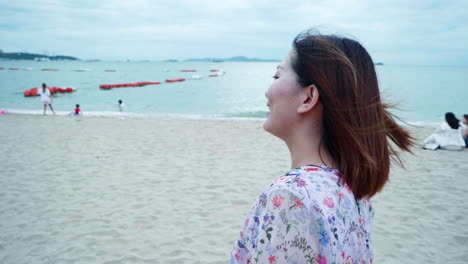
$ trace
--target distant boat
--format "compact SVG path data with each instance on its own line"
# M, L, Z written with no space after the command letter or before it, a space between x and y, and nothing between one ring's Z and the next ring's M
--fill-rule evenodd
M174 59L166 59L168 60L164 60L164 62L178 62L178 60Z
M91 70L89 69L85 69L77 68L79 69L74 69L74 71L79 72L87 72Z
M212 62L217 63L222 62L225 60L219 59L212 59Z
M373 65L380 66L385 65L383 63L379 62L378 62Z
M194 75L193 74L192 79L201 79L204 77L201 75Z

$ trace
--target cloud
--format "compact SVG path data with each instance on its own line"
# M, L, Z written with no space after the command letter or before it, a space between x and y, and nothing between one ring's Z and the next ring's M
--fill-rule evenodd
M149 1L145 0L119 1L104 0L100 1L62 1L46 0L39 4L35 1L21 0L0 4L0 48L6 51L24 50L34 52L48 51L57 54L74 55L81 58L126 59L154 59L200 57L224 57L238 55L268 58L281 58L291 46L291 41L297 33L312 26L319 26L325 33L337 33L352 37L362 42L376 60L391 63L414 64L466 64L468 56L468 3L463 0L433 1L402 0L384 1L358 0L304 1L294 0L277 2L262 0L240 1L233 0L219 1L197 0Z

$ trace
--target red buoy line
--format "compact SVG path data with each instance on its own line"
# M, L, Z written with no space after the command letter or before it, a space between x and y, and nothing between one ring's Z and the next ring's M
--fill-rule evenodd
M51 94L60 93L71 93L75 91L73 88L69 87L64 88L60 87L48 87L49 90ZM26 97L39 96L38 89L40 88L34 87L23 92L24 96Z

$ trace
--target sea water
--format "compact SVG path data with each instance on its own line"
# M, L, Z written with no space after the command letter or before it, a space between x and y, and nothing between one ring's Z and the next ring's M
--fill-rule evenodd
M0 61L0 67L5 67L0 72L0 110L7 110L13 113L41 113L42 106L39 97L30 98L24 97L23 92L28 89L41 86L45 82L48 86L71 87L77 90L72 94L58 94L52 99L55 110L62 113L72 112L76 104L80 104L83 113L90 115L96 114L111 115L118 111L118 100L123 100L127 107L124 111L138 115L161 115L209 118L213 117L234 118L264 118L267 112L265 93L271 83L278 63L250 62L224 62L220 63L204 62L105 62L59 61L40 62L30 61ZM428 122L432 123L441 121L445 112L453 112L458 116L468 113L468 67L383 65L376 67L383 97L387 102L399 103L399 110L392 110L408 122ZM102 84L132 83L141 81L160 81L161 85L152 85L140 87L118 88L103 90L98 87ZM216 77L209 77L212 69L222 69L227 73ZM171 78L187 78L185 82L165 83L164 81ZM60 71L42 71L43 68L54 68ZM203 79L193 79L192 75L202 75ZM197 70L195 72L180 72L185 69ZM20 70L9 70L12 66ZM116 70L108 73L104 70Z

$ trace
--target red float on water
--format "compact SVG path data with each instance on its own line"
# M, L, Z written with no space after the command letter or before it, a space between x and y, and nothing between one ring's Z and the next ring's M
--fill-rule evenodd
M184 69L179 71L183 72L196 72L196 70L192 69Z
M218 69L211 69L210 72L217 72L221 70Z
M157 85L161 83L159 82L136 82L138 83L133 83L115 84L105 84L98 86L102 89L120 88L123 87L139 87L149 85Z
M216 74L213 74L209 75L209 77L218 77L220 75Z
M57 87L48 87L49 90L51 94L60 93L70 93L74 91L73 88L69 87L65 88ZM39 95L37 87L34 87L23 92L24 96L26 97L37 96Z
M181 82L187 80L184 78L177 78L173 79L166 79L167 84L168 83L177 82Z

